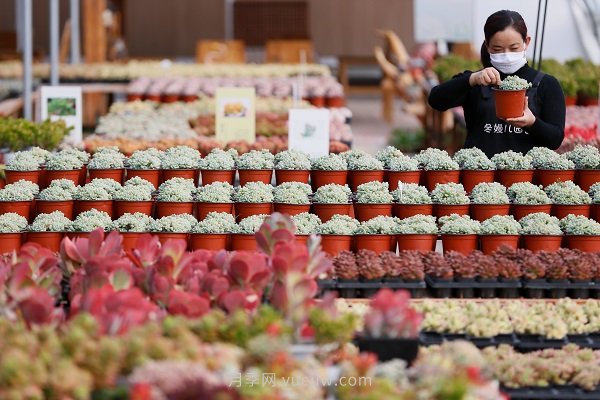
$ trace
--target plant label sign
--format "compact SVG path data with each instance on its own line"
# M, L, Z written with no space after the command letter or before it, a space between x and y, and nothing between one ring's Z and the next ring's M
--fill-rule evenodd
M288 126L289 143L288 144L289 149L301 151L308 154L312 157L317 157L329 154L330 124L330 111L327 109L290 109L289 113Z
M80 86L42 86L41 91L41 116L42 120L50 119L51 121L64 120L66 125L73 128L70 132L68 138L70 143L77 144L82 142L82 90Z
M225 143L235 140L244 140L252 144L255 140L256 121L255 116L255 88L218 88L216 92L216 118L215 122L216 134L216 139L223 143Z

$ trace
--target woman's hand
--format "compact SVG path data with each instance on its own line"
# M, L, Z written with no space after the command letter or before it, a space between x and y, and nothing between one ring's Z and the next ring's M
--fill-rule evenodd
M500 73L493 67L489 67L473 73L469 76L469 84L472 86L480 85L485 86L493 85L497 85L501 82Z
M535 115L531 111L528 106L528 98L526 95L524 103L524 112L523 116L516 118L512 118L506 119L506 122L510 123L510 124L519 128L525 128L530 126L534 124L536 120Z

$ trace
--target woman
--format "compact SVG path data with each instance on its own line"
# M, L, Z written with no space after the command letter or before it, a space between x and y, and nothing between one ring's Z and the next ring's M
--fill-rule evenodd
M524 153L535 147L541 146L555 149L559 147L564 137L565 115L565 104L564 95L558 82L554 77L537 71L527 65L526 50L531 41L526 25L521 15L514 11L503 10L493 14L488 18L484 27L485 40L481 49L481 62L484 68L476 72L466 71L432 89L429 96L429 104L435 109L442 111L459 106L463 106L468 131L464 147L478 147L490 157L495 154L510 150ZM528 89L524 105L524 111L521 117L502 120L496 117L494 97L491 88L497 84L508 75L516 75L532 83L532 88Z

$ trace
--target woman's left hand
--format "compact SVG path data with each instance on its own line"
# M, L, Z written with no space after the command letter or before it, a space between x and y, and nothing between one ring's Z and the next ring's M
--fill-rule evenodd
M535 115L531 111L528 106L528 98L526 95L524 103L524 112L523 116L516 118L509 118L505 121L516 127L521 128L525 128L531 126L535 123L536 119Z

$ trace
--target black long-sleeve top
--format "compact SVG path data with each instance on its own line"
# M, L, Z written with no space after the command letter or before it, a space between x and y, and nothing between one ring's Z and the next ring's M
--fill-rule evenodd
M557 79L550 75L544 75L537 88L536 100L532 100L532 96L528 90L530 108L537 119L533 125L522 130L514 127L495 117L495 105L492 94L486 99L484 86L470 86L469 81L472 71L466 71L431 89L428 100L432 108L442 111L459 106L463 106L467 130L468 131L464 147L478 147L490 157L498 153L510 150L525 153L534 147L539 146L554 149L559 147L564 137L565 117L566 112L564 95ZM530 82L534 81L538 71L526 65L513 74ZM500 73L502 80L508 75Z

